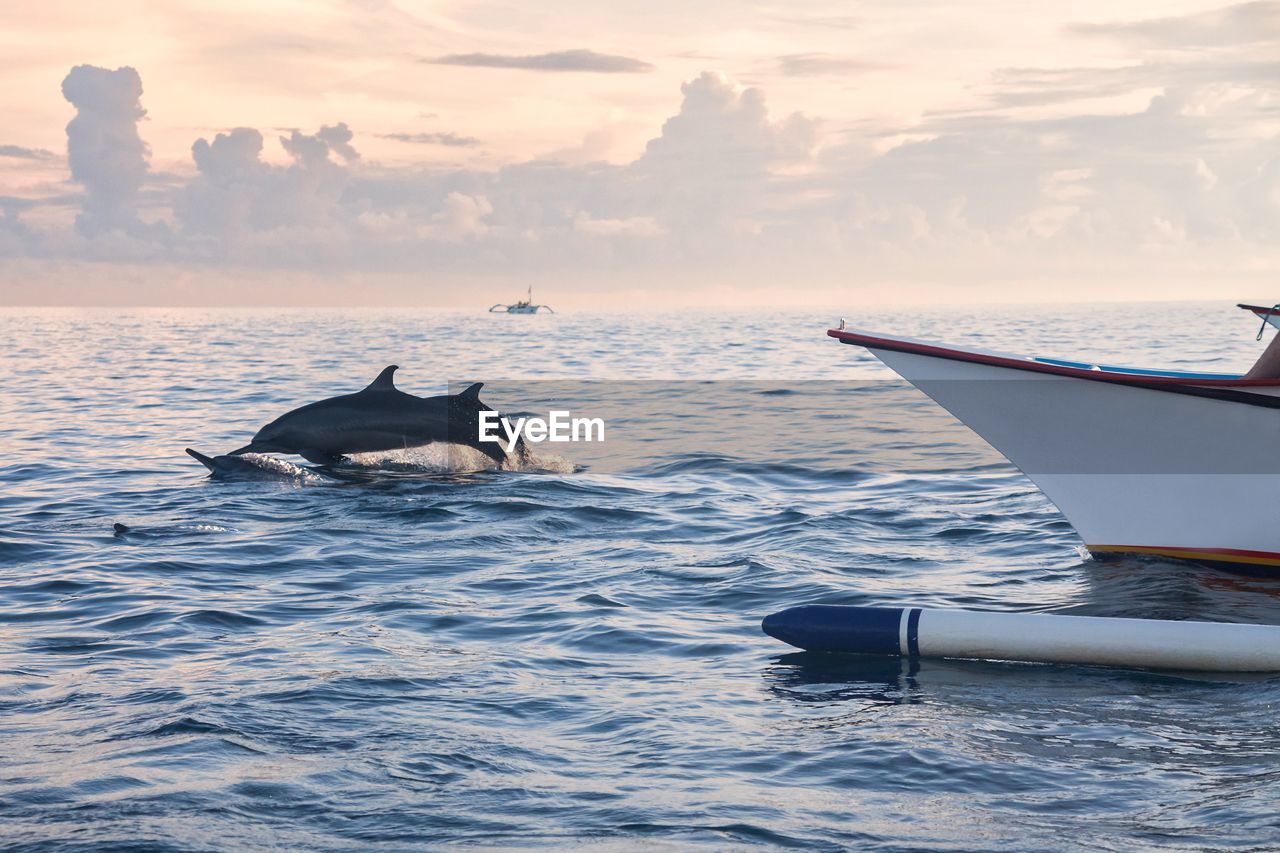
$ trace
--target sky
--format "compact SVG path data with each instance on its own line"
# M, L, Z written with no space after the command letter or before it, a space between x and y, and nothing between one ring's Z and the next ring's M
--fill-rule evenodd
M777 5L733 2L383 2L379 0L232 0L224 3L45 0L0 8L0 305L410 305L468 307L515 300L532 284L538 301L574 308L826 305L1187 298L1280 300L1280 2L1219 3L815 2Z

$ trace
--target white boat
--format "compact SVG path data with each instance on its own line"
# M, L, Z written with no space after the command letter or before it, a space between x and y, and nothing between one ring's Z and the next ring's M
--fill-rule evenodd
M1250 573L1280 575L1280 379L1243 379L1239 375L1139 369L960 348L844 327L827 332L844 343L862 346L978 434L1028 476L1066 516L1092 554L1100 558L1123 554L1155 555L1216 565Z
M1269 324L1276 328L1280 328L1280 304L1276 304L1271 306L1261 306L1243 303L1239 303L1237 307L1251 312L1262 321L1263 325L1260 329L1258 337L1261 339L1263 329L1265 329L1265 325Z
M551 307L546 305L537 305L532 302L531 285L527 292L527 299L508 305L496 304L489 309L489 313L526 314L536 314L541 309L545 309L550 313L555 313Z

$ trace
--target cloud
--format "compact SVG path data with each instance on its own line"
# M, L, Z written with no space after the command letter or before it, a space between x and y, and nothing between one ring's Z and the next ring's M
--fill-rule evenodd
M1225 7L1215 10L1187 15L1121 22L1099 23L1082 23L1071 25L1069 31L1079 35L1111 37L1159 48L1206 48L1251 45L1280 41L1280 2L1260 0Z
M432 132L404 133L397 133L379 134L380 138L388 139L406 143L424 145L438 145L450 147L465 147L476 146L480 144L480 140L473 137L462 136L452 132Z
M769 207L771 190L782 180L774 172L806 160L814 143L814 123L799 115L771 119L760 89L739 89L723 76L706 73L684 84L682 105L635 162L621 167L597 162L573 165L542 161L514 164L494 172L360 169L357 157L342 157L338 137L324 130L311 136L295 131L279 140L293 162L277 167L263 160L264 137L255 129L241 128L196 142L191 152L199 174L178 193L174 217L188 238L184 251L223 260L278 265L326 263L375 268L465 267L479 261L499 269L553 266L572 256L587 264L617 262L644 241L650 249L633 257L639 263L684 257L704 260L729 250L742 233L756 228L753 218ZM431 137L404 134L415 142ZM671 244L654 243L679 234Z
M445 197L440 211L432 216L430 224L420 232L425 236L437 236L446 240L455 241L482 236L490 229L486 219L493 211L492 204L483 195L471 196L458 192L451 192Z
M849 58L820 53L806 53L781 56L776 59L777 71L788 76L818 76L880 70L883 66Z
M573 221L574 231L597 236L613 236L624 235L638 237L656 237L665 233L665 229L651 217L639 216L622 219L593 219L583 214L578 214Z
M618 164L585 157L543 158L486 170L439 165L389 166L363 159L345 122L269 135L243 126L195 141L189 175L148 173L137 132L139 86L81 108L77 117L104 111L124 133L121 181L110 174L117 142L88 147L90 169L74 164L86 192L69 198L61 187L49 186L44 199L0 200L0 258L83 258L231 270L282 270L321 281L368 274L468 281L481 277L552 275L566 286L608 289L628 276L678 290L693 280L801 284L825 280L980 283L995 279L1022 280L1053 271L1072 281L1092 275L1166 277L1213 269L1228 278L1280 264L1280 157L1274 139L1276 92L1261 74L1229 86L1187 72L1165 87L1135 71L1122 85L1153 87L1140 108L1024 114L1016 110L932 116L909 126L877 125L841 135L802 113L774 114L763 92L708 71L682 84L681 103L632 161ZM1024 69L1000 84L1030 92L1112 86L1106 69ZM72 230L56 220L69 205L79 205L82 220L136 223L139 214L169 223L166 228L120 227ZM429 133L386 136L422 144L451 144Z
M814 143L814 123L797 112L780 122L770 120L763 91L753 87L739 90L725 76L711 72L705 72L681 86L683 99L678 113L665 122L659 136L649 141L639 162L641 166L663 163L679 167L688 173L726 170L758 172L771 161L805 156Z
M112 229L136 232L138 225L136 207L138 193L147 175L149 150L138 134L137 124L146 114L140 103L142 92L141 78L135 69L126 67L110 70L82 64L72 69L62 83L62 94L78 111L67 127L68 157L73 179L85 187L88 199L76 223L82 233L89 235Z
M201 138L191 148L198 175L179 190L173 206L184 233L194 238L187 248L192 252L210 251L219 257L233 257L246 251L279 252L282 260L304 255L315 242L329 239L324 230L332 225L349 173L345 164L359 160L359 154L350 146L351 133L343 123L308 135L295 130L278 141L294 162L287 166L275 166L261 159L264 141L260 132L249 127L216 134L212 141ZM335 153L344 163L337 163L330 155Z
M651 215L670 229L687 234L713 232L728 234L747 228L748 212L768 203L766 197L776 183L775 169L806 161L816 141L816 124L798 113L776 122L770 118L762 90L755 88L737 89L728 79L716 73L706 72L682 85L683 100L679 112L664 123L660 135L649 141L642 156L628 170L635 184L643 189L643 203L647 210L629 211L627 215Z
M8 144L0 144L0 157L7 157L19 159L40 160L46 160L53 159L55 155L51 152L43 149L29 148Z
M305 135L294 129L288 137L280 137L281 146L300 163L317 163L328 160L331 152L338 155L343 161L350 162L357 160L360 155L350 143L353 138L353 133L344 122L333 126L323 126L313 135Z
M1142 92L1185 90L1213 86L1245 88L1256 93L1280 92L1280 2L1252 2L1189 15L1105 23L1070 24L1065 31L1076 36L1112 38L1133 47L1135 56L1130 62L1091 67L1022 67L998 69L992 76L991 104L996 107L1015 108L1062 104L1080 100L1112 98Z
M904 143L869 164L858 177L855 196L865 205L857 213L880 226L905 224L910 210L921 245L946 241L967 233L972 241L1026 258L1038 248L1046 265L1059 253L1077 252L1086 257L1124 264L1126 247L1138 257L1167 255L1186 250L1236 252L1256 258L1280 232L1280 186L1268 164L1278 158L1265 136L1223 134L1220 128L1241 126L1237 111L1252 109L1213 87L1160 93L1137 112L1028 119L989 117L937 126L930 138Z
M1231 56L1218 58L1198 58L1181 62L1147 62L1129 65L1098 68L1011 68L998 70L993 77L994 90L991 95L993 105L1009 107L1034 106L1079 100L1112 97L1141 90L1184 89L1217 85L1239 85L1258 90L1280 91L1280 61Z
M815 28L845 30L851 30L859 27L864 23L861 19L850 16L814 16L810 17L771 15L769 20L793 26Z
M554 72L640 73L653 70L653 66L647 62L624 56L601 54L584 48L533 55L509 55L484 53L454 54L422 60L429 63L460 66L513 69Z
M332 126L322 126L316 135L321 140L328 146L329 150L337 154L346 162L352 162L359 159L360 155L350 143L353 138L353 134L344 121Z
M15 216L17 212L34 206L37 203L31 200L12 196L0 195L0 212L4 212L7 216L11 211Z
M1135 48L1135 61L1095 67L1037 68L1005 68L993 74L992 104L1001 107L1024 107L1121 96L1140 91L1174 91L1213 86L1246 88L1256 93L1280 93L1280 2L1267 1L1241 4L1189 15L1105 23L1083 23L1067 26L1067 32L1079 36L1112 38Z

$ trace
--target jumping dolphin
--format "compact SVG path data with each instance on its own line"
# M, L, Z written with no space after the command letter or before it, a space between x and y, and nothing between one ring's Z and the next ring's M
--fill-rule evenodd
M256 480L305 479L312 476L310 470L270 457L249 458L244 456L224 455L211 457L187 447L186 453L209 469L211 478L224 479L252 479Z
M482 452L501 465L508 456L499 443L479 441L479 412L493 410L478 399L482 383L475 383L458 394L423 398L395 389L392 376L399 366L392 365L385 368L371 384L360 392L326 399L290 411L260 429L250 444L231 452L232 456L253 452L297 454L316 464L331 465L341 461L345 454L404 449L439 442L467 445ZM522 441L516 448L522 459L528 454Z

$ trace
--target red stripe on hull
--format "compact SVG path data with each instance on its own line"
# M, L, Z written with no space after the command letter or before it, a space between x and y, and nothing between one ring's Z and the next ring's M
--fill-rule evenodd
M952 360L1054 375L1065 376L1095 381L1107 381L1132 385L1218 387L1280 387L1280 379L1209 379L1131 374L1069 367L1026 359L994 355L834 329L829 329L826 334L842 342L877 349L918 354Z

